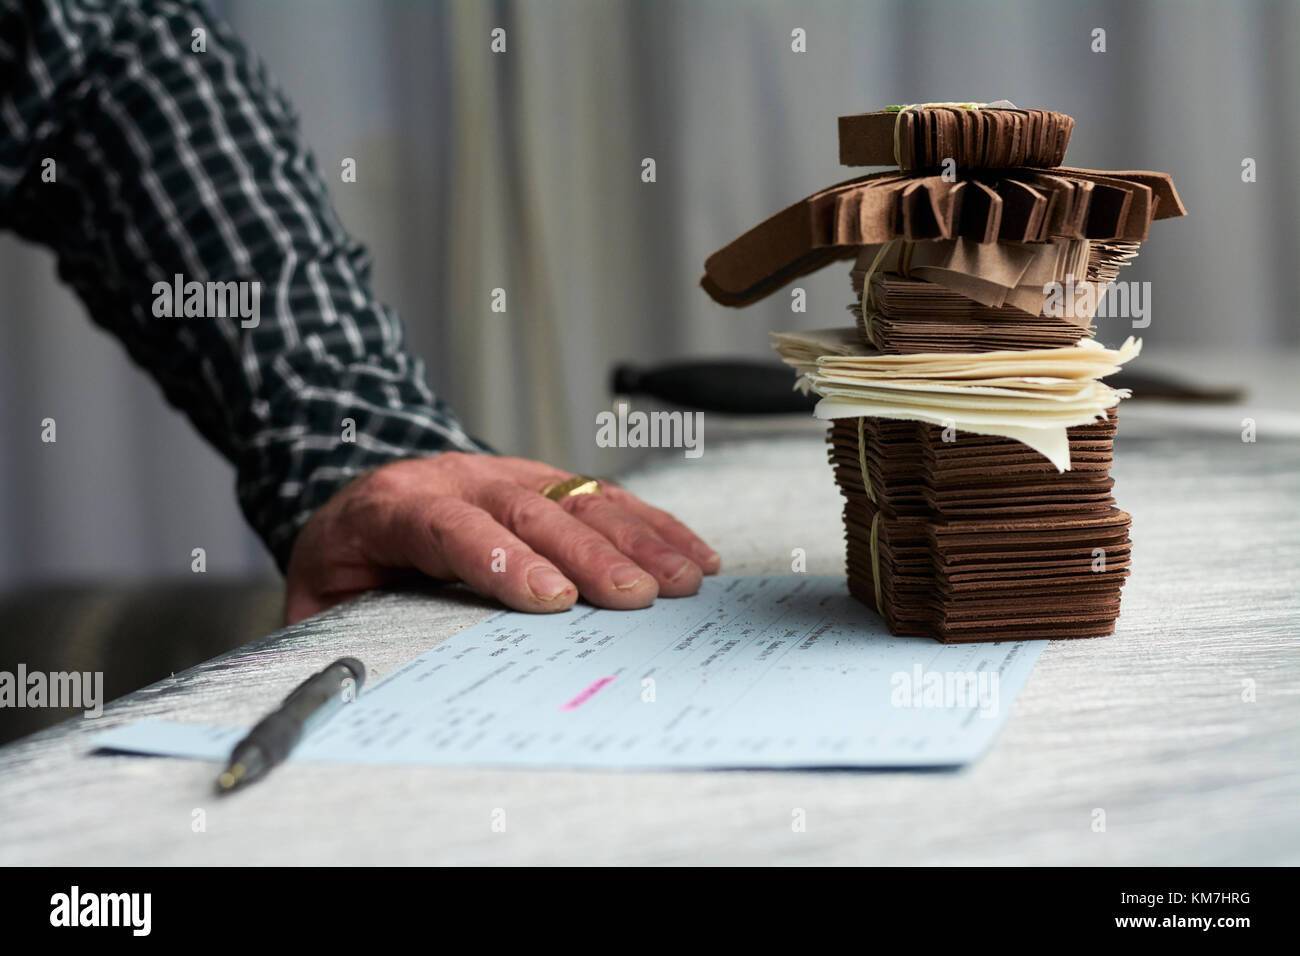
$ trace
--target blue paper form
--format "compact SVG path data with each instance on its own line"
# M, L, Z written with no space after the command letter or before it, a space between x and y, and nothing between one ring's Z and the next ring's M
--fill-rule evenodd
M445 640L364 692L291 755L294 760L463 766L684 769L959 766L976 758L990 744L1046 641L953 645L890 635L876 614L849 596L842 578L798 575L706 578L699 595L658 601L650 609L628 612L578 607L556 616L501 612ZM94 741L103 749L217 760L225 758L246 729L145 720L104 733Z

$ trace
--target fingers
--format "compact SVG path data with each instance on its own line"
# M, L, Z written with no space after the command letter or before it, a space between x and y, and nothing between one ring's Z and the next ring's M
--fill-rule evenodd
M602 535L618 549L655 577L661 596L678 597L697 593L701 582L702 570L692 559L668 543L645 521L601 494L572 495L559 502L565 511Z
M457 579L514 609L532 612L559 611L572 607L579 593L596 606L625 609L649 606L659 594L675 596L696 593L703 573L717 571L720 558L679 521L607 482L604 494L571 496L561 506L538 493L543 486L571 476L541 462L449 452L432 458L398 461L380 467L346 485L312 515L297 536L286 572L286 617L292 622L365 590L389 586L409 571L441 579Z
M714 574L721 568L721 557L685 525L669 514L646 503L621 487L604 481L601 488L606 498L645 521L664 541L692 559L705 574Z
M583 597L595 605L616 609L633 609L649 606L659 593L659 582L637 561L619 549L602 533L567 512L564 508L534 491L509 481L497 481L480 486L475 501L522 540L550 558L576 584Z
M534 552L527 544L496 521L489 513L459 498L441 497L402 505L394 515L388 534L402 554L398 556L431 577L460 579L481 593L496 598L513 609L530 612L564 611L574 604L578 595L577 587L548 560Z

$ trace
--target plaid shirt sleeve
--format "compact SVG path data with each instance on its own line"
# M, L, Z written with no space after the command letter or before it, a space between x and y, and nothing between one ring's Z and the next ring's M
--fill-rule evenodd
M57 253L59 275L76 290L96 322L124 341L131 357L156 378L166 396L237 469L237 490L243 512L283 569L298 531L313 511L350 478L383 462L446 450L490 451L467 433L426 384L423 363L405 348L400 320L370 290L368 254L342 229L312 158L300 137L293 109L254 57L196 0L0 0L0 226L49 246ZM175 285L177 275L185 282L260 283L260 319L255 327L237 317L157 317L155 284Z

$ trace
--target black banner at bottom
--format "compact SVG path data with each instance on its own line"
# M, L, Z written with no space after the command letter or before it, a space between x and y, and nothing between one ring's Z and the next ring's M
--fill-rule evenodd
M339 868L11 869L1 912L8 939L21 939L32 933L129 944L152 939L196 941L240 947L271 938L344 944L417 930L435 945L443 933L485 932L492 944L514 931L563 943L574 933L652 934L663 942L699 943L699 935L734 942L780 929L815 934L853 932L869 943L876 933L920 932L927 941L997 941L1008 933L1045 933L1062 940L1127 937L1181 944L1194 937L1229 945L1260 929L1277 931L1289 923L1282 910L1291 897L1292 871L1280 869L827 869L595 871L576 868L553 874L528 870Z

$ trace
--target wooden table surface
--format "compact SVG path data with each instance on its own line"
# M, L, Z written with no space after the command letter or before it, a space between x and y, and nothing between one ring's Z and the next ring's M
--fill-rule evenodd
M486 604L455 590L373 595L257 641L111 704L99 720L76 719L0 749L0 864L444 863L1257 864L1300 864L1300 440L1262 436L1256 443L1148 426L1144 438L1120 441L1114 472L1118 502L1134 515L1134 561L1115 637L1049 644L991 750L973 766L953 772L576 772L287 765L250 790L219 802L211 794L213 765L182 760L90 754L92 735L123 722L148 717L247 725L311 671L345 652L362 657L376 679L490 612ZM627 478L629 488L677 512L719 548L731 573L787 572L793 547L807 550L809 573L842 573L839 506L817 426L806 422L759 436L750 426L691 461L668 455ZM806 813L806 831L792 830L793 810ZM496 811L505 810L505 832L491 827Z

